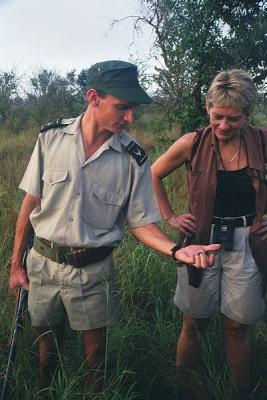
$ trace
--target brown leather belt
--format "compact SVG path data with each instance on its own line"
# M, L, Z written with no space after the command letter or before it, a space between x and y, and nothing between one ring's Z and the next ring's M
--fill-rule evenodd
M35 236L34 238L33 247L38 253L46 257L55 262L62 264L72 265L76 268L82 268L88 265L99 262L103 260L109 256L113 252L114 247L107 247L105 246L97 248L72 247L66 246L52 242L42 238L38 238Z

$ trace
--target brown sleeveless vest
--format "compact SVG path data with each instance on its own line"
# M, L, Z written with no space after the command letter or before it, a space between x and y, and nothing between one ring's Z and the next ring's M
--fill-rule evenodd
M191 243L202 244L209 244L211 223L213 212L216 192L217 180L217 174L220 161L216 138L212 131L211 125L204 129L198 130L193 143L190 158L187 164L187 178L189 194L189 208L191 213L195 216L196 222L196 233L193 239L188 241ZM263 276L263 294L267 286L267 245L266 241L262 241L254 232L259 226L267 207L267 177L266 173L267 169L267 130L261 129L248 125L241 128L241 134L244 141L247 153L248 163L247 170L252 179L252 183L256 192L256 216L250 229L249 242L253 256ZM200 286L202 273L201 269L197 269L190 265L188 265L189 284L195 287Z
M208 244L210 236L210 228L215 199L217 182L217 176L220 160L217 148L217 142L210 125L203 130L198 130L193 143L189 162L187 164L187 176L189 195L189 204L190 212L195 216L197 228L194 243ZM250 231L256 230L266 210L267 192L265 184L265 166L264 153L267 142L267 130L262 130L264 139L262 143L262 137L258 128L248 125L241 129L241 134L247 150L248 162L247 172L252 178L252 183L256 191L256 216Z

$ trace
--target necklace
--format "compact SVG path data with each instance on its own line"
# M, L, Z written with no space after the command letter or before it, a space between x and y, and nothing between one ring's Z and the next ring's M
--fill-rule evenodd
M240 150L240 146L241 148L240 144L236 152L233 157L229 160L228 161L224 161L225 164L229 164L234 161L239 154Z
M239 163L240 153L242 145L241 144L241 134L240 136L239 145L237 150L233 157L230 160L226 161L223 162L219 146L218 144L218 151L221 164L223 168L224 171L225 169L225 165L227 165L231 163L238 157L237 164L237 168L238 170Z

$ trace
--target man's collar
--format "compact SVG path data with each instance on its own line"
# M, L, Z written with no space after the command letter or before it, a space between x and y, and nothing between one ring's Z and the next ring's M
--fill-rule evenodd
M124 133L122 132L118 133L113 134L111 144L110 142L110 147L119 152L122 152L122 146L121 144L123 140Z
M122 152L122 145L127 145L129 141L129 137L127 133L124 131L120 131L122 132L112 134L111 141L109 145L110 147L119 152ZM64 128L64 132L68 134L74 135L80 133L81 131L81 119L82 121L83 114L75 118L73 122L65 127Z
M81 119L82 121L83 114L81 114L81 115L74 119L74 121L70 124L65 127L64 128L64 132L68 134L74 135L79 133L80 131Z

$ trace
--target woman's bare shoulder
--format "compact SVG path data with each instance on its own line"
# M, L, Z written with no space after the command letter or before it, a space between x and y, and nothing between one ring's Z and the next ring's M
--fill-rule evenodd
M191 150L195 137L197 133L195 132L189 132L180 137L177 141L175 141L169 149L168 152L172 153L172 154L181 152L184 154L190 154Z
M165 153L161 155L157 161L153 164L152 168L153 174L163 177L167 175L174 170L179 167L189 159L191 152L192 146L196 133L197 132L191 132L184 135L174 142Z

